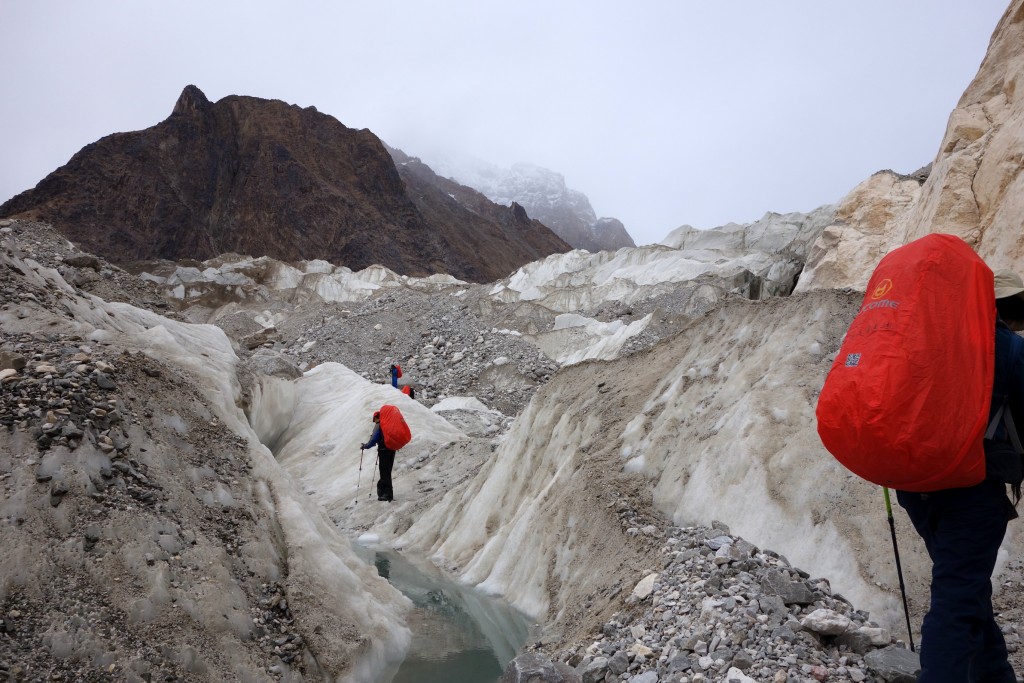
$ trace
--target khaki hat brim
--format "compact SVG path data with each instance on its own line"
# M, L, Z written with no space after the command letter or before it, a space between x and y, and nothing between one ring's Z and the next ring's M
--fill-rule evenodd
M995 298L998 299L1007 298L1013 296L1017 296L1024 292L1024 288L1018 287L999 287L995 289Z
M1024 281L1016 272L1009 270L1000 270L994 274L994 294L996 299L1001 299L1013 296L1019 296L1024 290Z

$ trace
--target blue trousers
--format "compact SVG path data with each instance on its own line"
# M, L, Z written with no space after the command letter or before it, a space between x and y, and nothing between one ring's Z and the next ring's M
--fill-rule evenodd
M1016 677L1008 661L1005 641L993 615L991 576L1012 509L1001 482L987 480L975 486L924 494L897 491L898 502L907 512L915 528L923 539L933 564L930 608L923 620L920 654L922 668L918 679L919 683L1016 683Z

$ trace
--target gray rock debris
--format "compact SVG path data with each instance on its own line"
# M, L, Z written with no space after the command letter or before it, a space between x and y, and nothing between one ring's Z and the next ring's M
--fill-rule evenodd
M643 601L631 593L624 596L624 610L602 625L594 641L573 645L554 654L555 659L574 665L583 681L622 681L650 683L686 681L690 683L769 681L776 683L804 683L818 681L912 680L899 677L913 675L916 655L893 643L890 635L840 596L833 596L827 581L810 578L777 553L761 550L716 525L712 527L660 527L664 568L643 578ZM624 524L638 525L638 515L624 506L619 513Z
M498 683L580 683L581 679L579 674L570 667L560 662L553 662L541 653L528 652L518 656L512 660L506 668Z

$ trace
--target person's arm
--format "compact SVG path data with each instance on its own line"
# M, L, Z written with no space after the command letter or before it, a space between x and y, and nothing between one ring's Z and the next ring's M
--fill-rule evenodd
M370 440L365 444L361 444L361 449L367 449L371 448L381 442L382 433L379 425L376 425L373 434Z

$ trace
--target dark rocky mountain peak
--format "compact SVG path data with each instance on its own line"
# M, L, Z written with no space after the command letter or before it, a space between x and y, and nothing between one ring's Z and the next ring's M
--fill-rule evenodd
M172 111L172 115L199 115L208 111L212 105L206 96L198 87L190 84L184 88L175 105Z
M212 104L197 86L185 86L168 119L142 131L111 134L87 146L36 186L0 205L0 216L26 218L51 223L82 248L121 265L143 260L207 259L228 252L292 261L320 259L359 270L376 262L402 274L421 276L441 272L481 283L501 278L525 263L571 248L541 223L492 203L468 188L440 190L408 170L399 170L381 141L371 131L349 129L332 116L277 100L231 95Z

